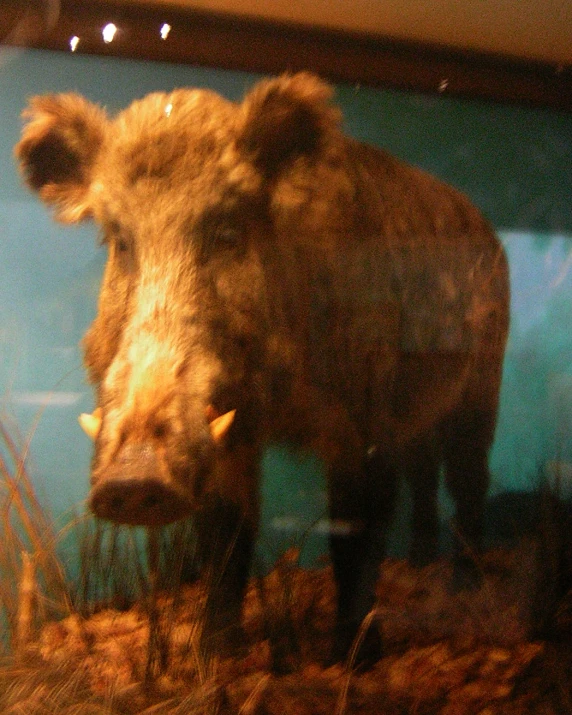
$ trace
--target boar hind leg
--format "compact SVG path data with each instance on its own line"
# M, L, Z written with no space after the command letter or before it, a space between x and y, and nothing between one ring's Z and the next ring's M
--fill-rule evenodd
M330 547L334 573L338 591L338 607L333 659L336 662L355 655L355 663L366 666L374 663L381 657L382 645L377 620L373 617L370 624L365 620L375 607L376 591L380 565L385 556L385 542L387 527L393 514L396 492L396 470L375 454L366 465L361 474L335 474L330 477L329 490L331 524Z
M412 502L412 534L409 560L414 566L421 568L436 560L439 552L439 542L440 530L438 500L438 492L440 473L440 457L434 441L429 439L425 442L411 446L407 450L404 467L406 475L410 487Z
M481 575L474 559L482 548L484 509L490 478L488 463L488 454L493 438L495 419L495 413L486 410L474 409L465 411L451 419L444 429L443 454L447 487L456 505L456 512L454 526L454 565L453 590L479 587L481 580Z

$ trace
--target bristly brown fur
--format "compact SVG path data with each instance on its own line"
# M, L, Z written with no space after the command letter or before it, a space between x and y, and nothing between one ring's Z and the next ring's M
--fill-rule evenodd
M344 136L330 86L305 72L259 82L238 105L208 91L194 89L148 95L112 119L72 94L33 100L17 153L30 186L68 222L92 216L100 226L108 256L96 318L84 340L85 360L102 414L92 468L91 507L97 515L116 522L156 526L198 512L200 561L223 569L206 607L208 626L240 642L239 616L258 525L261 453L270 442L283 440L318 453L327 468L333 564L340 592L335 658L345 658L374 600L374 585L400 476L409 478L414 502L412 559L430 562L438 552L438 485L442 470L456 506L455 588L477 585L479 574L472 557L481 545L484 502L489 482L488 453L494 437L509 310L508 266L502 246L481 214L463 194L380 150ZM364 636L357 661L373 663L380 653L379 632L374 623ZM220 443L212 439L207 414L236 414Z

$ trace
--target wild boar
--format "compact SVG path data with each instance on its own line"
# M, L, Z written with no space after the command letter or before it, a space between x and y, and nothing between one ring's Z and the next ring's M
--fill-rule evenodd
M400 471L408 475L414 493L412 558L423 563L437 553L437 490L441 467L457 509L455 569L459 581L471 580L471 553L480 547L484 502L489 481L488 454L494 436L509 311L508 269L503 249L487 222L465 196L418 169L343 134L330 87L308 73L260 81L238 105L202 88L151 94L110 119L102 109L73 94L35 97L24 115L28 122L15 152L28 185L68 224L94 218L108 253L96 318L84 338L85 360L101 416L92 467L90 504L97 516L126 524L163 525L196 511L205 561L218 568L208 601L206 633L236 633L259 517L259 457L267 444L278 441L316 452L328 467L331 557L339 594L334 658L343 658L375 600L375 585ZM378 628L371 627L359 653L364 660L379 656Z

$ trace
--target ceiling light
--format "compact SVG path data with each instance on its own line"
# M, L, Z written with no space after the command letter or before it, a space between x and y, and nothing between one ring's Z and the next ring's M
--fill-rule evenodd
M111 43L114 39L118 29L115 24L109 23L103 28L102 33L103 39L105 43Z

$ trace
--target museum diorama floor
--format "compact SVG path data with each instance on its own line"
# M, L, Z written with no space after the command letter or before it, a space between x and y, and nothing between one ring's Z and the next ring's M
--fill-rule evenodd
M551 608L550 639L538 635L539 613L549 606L550 595L539 588L539 557L534 540L526 539L513 548L500 547L486 553L478 562L484 578L480 589L451 594L451 566L445 559L418 571L402 560L386 560L381 569L376 613L385 643L385 656L367 671L356 667L350 656L346 663L326 667L332 638L335 596L330 568L300 569L295 550L287 552L269 575L250 581L243 617L244 648L238 657L203 656L199 643L204 592L199 584L181 587L175 595L160 594L121 610L107 607L88 617L73 614L62 620L45 623L14 658L7 659L0 673L0 712L7 714L85 713L245 715L391 715L399 713L467 715L572 713L572 594Z

